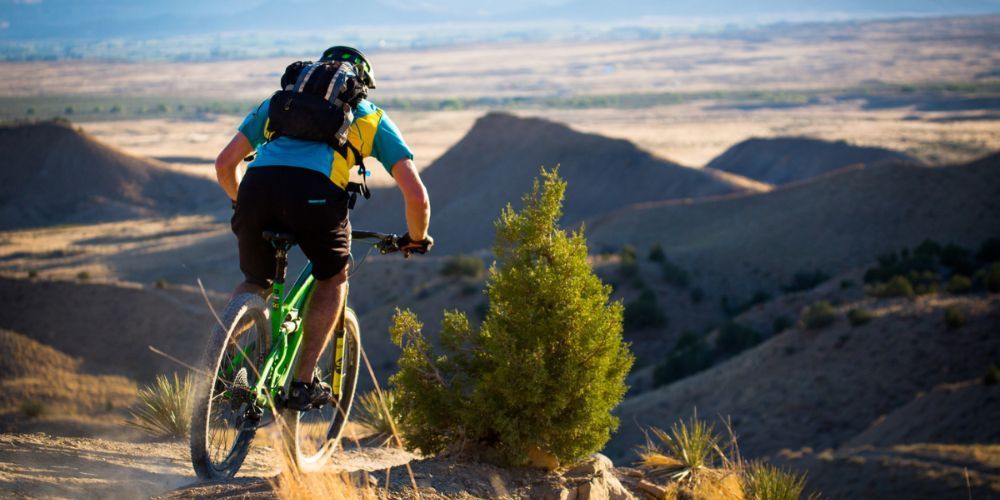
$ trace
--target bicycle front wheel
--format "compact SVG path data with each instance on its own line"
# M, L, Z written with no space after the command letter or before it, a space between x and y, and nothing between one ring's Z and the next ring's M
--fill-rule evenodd
M336 396L336 404L325 404L322 408L301 412L287 409L284 413L287 428L286 441L290 453L294 455L298 464L304 466L319 464L325 461L336 447L340 440L348 419L356 391L360 366L360 327L354 311L345 307L343 350L338 352L336 338L332 339L320 357L313 376L333 388ZM339 385L334 374L339 371Z
M191 423L190 442L192 462L198 477L202 479L223 479L233 477L243 464L261 419L268 409L259 407L252 390L258 379L258 374L270 350L271 338L271 326L268 318L269 312L263 299L256 294L246 293L237 296L230 302L212 333L195 387Z

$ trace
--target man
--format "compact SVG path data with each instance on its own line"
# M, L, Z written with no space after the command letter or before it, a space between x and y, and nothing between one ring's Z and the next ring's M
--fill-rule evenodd
M219 184L234 202L232 228L238 239L240 264L245 279L232 293L264 293L270 286L275 267L274 249L261 237L264 229L291 232L313 266L312 274L316 281L304 314L303 342L285 406L302 411L321 405L330 399L330 390L313 381L314 369L343 310L350 245L347 187L350 169L356 165L355 152L376 158L397 182L405 202L405 215L408 231L399 244L405 252L426 252L432 244L428 231L430 208L428 195L413 162L413 155L395 125L381 109L365 99L356 106L348 135L349 147L341 155L328 144L280 136L268 142L265 137L269 103L268 99L247 116L230 142L219 154L215 165ZM369 88L375 87L371 66L363 53L350 47L336 46L326 50L320 60L352 63ZM256 157L249 165L241 183L237 184L236 169L241 161L256 150Z

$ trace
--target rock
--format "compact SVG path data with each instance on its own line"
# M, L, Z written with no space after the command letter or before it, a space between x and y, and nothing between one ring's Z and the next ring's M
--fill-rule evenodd
M590 459L566 472L565 477L571 480L576 478L575 499L580 500L631 500L635 497L623 486L614 473L614 465L609 458L601 454L595 454Z
M602 473L580 486L576 490L576 500L634 500L635 498L621 483L612 473Z
M667 489L666 488L653 483L644 479L637 483L638 488L653 498L659 499L666 498Z
M602 472L613 470L614 465L610 459L602 454L598 453L593 455L590 459L580 464L566 472L566 476L571 477L581 477L597 475Z

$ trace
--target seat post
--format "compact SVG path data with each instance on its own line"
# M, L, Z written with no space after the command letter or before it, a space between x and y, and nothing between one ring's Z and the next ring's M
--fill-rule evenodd
M276 265L274 281L278 284L284 284L286 277L288 261L287 256L288 249L278 245L275 249L276 261Z

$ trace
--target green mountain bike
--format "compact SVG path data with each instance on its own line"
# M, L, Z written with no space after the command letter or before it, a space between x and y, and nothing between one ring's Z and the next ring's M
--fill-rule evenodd
M282 424L281 435L287 452L300 466L324 461L337 445L348 418L358 381L361 351L360 329L356 313L345 305L339 324L335 326L334 337L321 355L313 377L330 387L333 397L330 403L305 412L283 409L283 402L302 340L301 314L314 284L311 263L307 264L294 283L285 293L285 278L288 252L295 243L293 235L267 231L262 235L274 247L277 260L274 283L267 302L258 294L244 293L232 299L212 332L194 394L190 439L192 463L198 476L203 479L221 479L233 477L243 464L258 429L275 422ZM352 240L374 240L373 248L384 254L400 251L399 236L365 231L352 231Z

